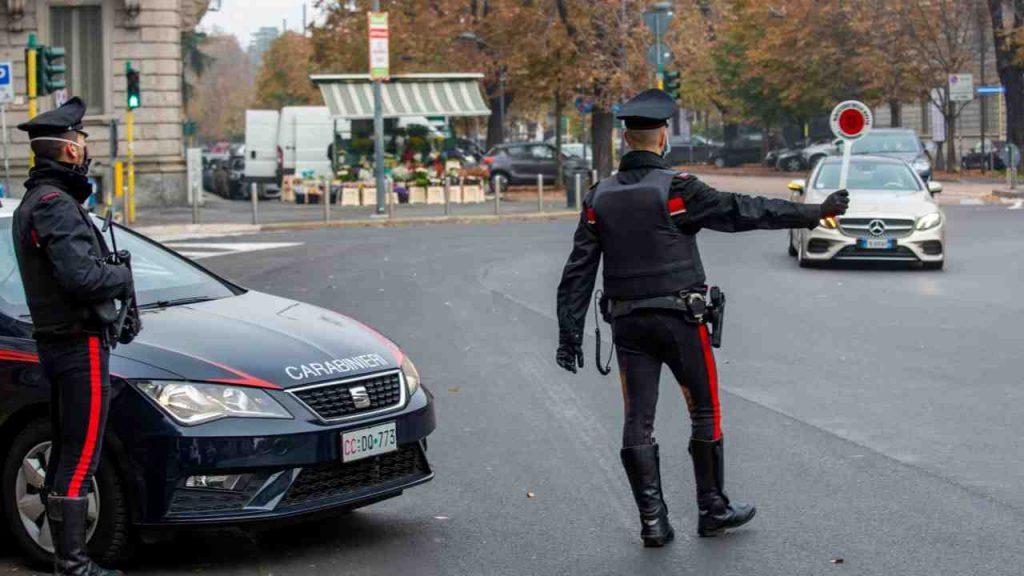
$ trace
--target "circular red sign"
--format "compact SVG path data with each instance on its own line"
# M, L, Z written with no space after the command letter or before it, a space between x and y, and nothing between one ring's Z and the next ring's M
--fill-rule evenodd
M864 116L859 110L852 108L848 108L840 113L838 120L839 127L843 134L850 136L857 136L863 131L866 122Z

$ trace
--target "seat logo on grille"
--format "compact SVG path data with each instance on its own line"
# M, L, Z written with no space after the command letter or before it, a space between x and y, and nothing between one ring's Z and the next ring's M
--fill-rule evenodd
M871 235L876 237L880 237L884 235L886 231L886 227L884 221L876 219L869 222L868 227L868 231Z
M367 389L363 386L352 386L349 390L353 403L356 409L363 409L371 407L371 401Z

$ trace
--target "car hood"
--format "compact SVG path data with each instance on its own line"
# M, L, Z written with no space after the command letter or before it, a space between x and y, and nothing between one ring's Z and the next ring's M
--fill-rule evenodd
M287 388L314 382L346 378L401 367L403 356L397 346L371 328L349 317L314 306L257 292L248 292L242 295L198 304L176 306L143 313L143 330L135 341L114 350L111 371L124 379L167 378L169 374L184 379L269 388Z
M860 218L884 216L904 216L914 218L933 212L939 211L937 204L925 193L906 194L882 190L862 191L852 190L850 200L850 205L845 217ZM816 194L816 202L823 201L827 195L820 192Z
M922 156L922 153L914 152L872 152L868 153L859 153L854 155L866 155L898 159L908 163L912 162Z

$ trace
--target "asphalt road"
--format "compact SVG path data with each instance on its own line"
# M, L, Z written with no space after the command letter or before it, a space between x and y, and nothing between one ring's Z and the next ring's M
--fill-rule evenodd
M785 231L729 235L707 232L700 236L708 276L726 289L730 301L724 348L718 352L727 452L727 487L733 498L756 500L760 512L752 524L721 539L698 539L683 397L665 372L657 424L667 499L678 534L676 542L657 551L639 545L637 517L618 458L622 412L617 378L596 375L587 341L588 367L573 377L555 366L554 288L568 250L573 222L563 221L292 232L222 240L226 242L300 242L299 246L211 257L203 263L249 287L344 311L384 331L408 351L435 395L439 428L431 438L429 455L438 477L394 500L335 519L267 531L196 533L143 549L130 574L426 574L430 575L671 574L802 575L1020 575L1024 559L1024 376L1020 366L1024 315L1024 209L949 206L949 259L945 272L864 268L802 270L785 254ZM0 542L0 575L29 572Z

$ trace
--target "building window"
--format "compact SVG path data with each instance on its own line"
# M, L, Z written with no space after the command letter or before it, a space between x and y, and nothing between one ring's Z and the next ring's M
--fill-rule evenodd
M66 80L69 95L81 97L87 104L87 114L102 114L105 110L105 60L103 56L103 26L101 6L78 6L74 7L51 7L51 45L64 47L66 51L65 63L67 67Z

